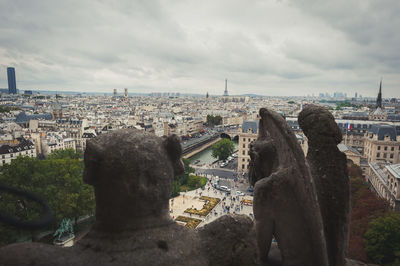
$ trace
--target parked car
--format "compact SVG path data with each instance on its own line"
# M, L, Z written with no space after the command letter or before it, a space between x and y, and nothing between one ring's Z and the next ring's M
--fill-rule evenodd
M219 189L223 191L230 192L230 189L228 187L224 186L220 186Z
M250 187L248 189L249 192L254 192L254 188Z
M245 196L245 194L244 193L240 191L236 191L236 195L239 196Z

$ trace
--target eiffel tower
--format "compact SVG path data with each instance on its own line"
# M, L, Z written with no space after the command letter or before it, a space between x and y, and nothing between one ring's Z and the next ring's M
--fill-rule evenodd
M223 96L230 96L228 95L227 84L227 78L225 81L225 88Z

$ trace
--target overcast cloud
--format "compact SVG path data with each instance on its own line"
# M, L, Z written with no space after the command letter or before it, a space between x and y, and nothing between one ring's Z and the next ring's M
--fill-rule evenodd
M364 96L376 96L380 78L383 77L383 97L400 97L400 0L343 0L327 1L309 0L253 1L221 0L207 1L172 0L82 1L72 0L54 1L0 0L0 87L7 87L6 66L16 67L17 87L22 90L28 89L111 92L115 87L121 92L126 87L132 92L180 92L222 94L226 77L230 94L295 95L340 91L353 95L356 91Z

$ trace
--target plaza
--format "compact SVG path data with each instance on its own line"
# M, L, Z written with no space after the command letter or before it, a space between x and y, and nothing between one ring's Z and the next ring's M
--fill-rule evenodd
M243 199L252 201L253 197L249 195L240 196L236 195L236 191L239 191L238 186L233 180L225 179L220 179L220 182L227 183L231 183L231 192L229 196L223 191L215 189L211 184L215 180L215 176L207 175L208 180L204 190L200 188L191 191L183 192L177 197L170 199L170 212L171 218L175 219L179 216L194 218L202 220L198 227L202 227L206 224L211 222L224 215L230 213L243 214L253 218L253 205L240 204ZM205 216L194 214L185 213L185 209L194 209L201 210L205 204L204 200L199 198L203 196L220 199L219 203Z

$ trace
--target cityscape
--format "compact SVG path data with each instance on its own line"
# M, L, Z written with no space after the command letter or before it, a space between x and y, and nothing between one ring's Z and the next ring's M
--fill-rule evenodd
M0 265L93 265L363 265L400 265L400 112L398 39L394 31L400 6L395 0L376 13L377 5L369 0L363 4L354 2L323 5L308 1L281 1L245 3L178 3L127 1L82 3L79 13L67 3L29 4L0 2L0 17L5 22L0 28L0 60ZM303 118L306 113L312 124L321 131L320 135L312 135ZM14 18L6 13L18 14L19 21ZM297 232L306 238L288 235ZM316 229L300 231L312 225ZM288 223L288 217L299 218Z

